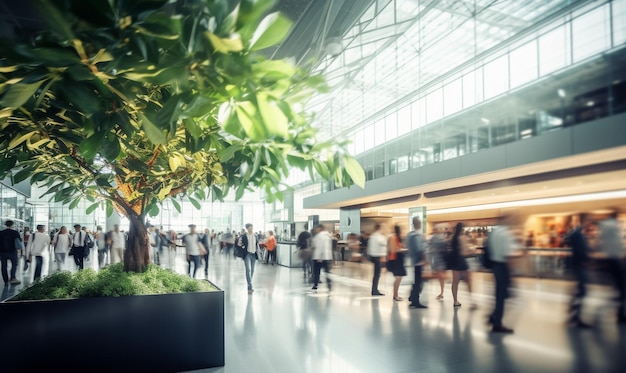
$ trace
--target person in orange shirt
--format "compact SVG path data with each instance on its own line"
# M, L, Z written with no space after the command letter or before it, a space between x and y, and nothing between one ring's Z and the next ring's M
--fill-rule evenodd
M267 252L267 264L269 264L271 260L273 266L276 262L276 248L277 244L274 235L273 231L269 230L269 236L266 241L265 244Z

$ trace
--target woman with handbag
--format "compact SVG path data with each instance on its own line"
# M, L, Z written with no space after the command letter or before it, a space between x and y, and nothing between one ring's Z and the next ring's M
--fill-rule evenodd
M404 265L404 255L407 250L403 244L400 233L400 228L398 225L394 225L394 233L388 239L387 248L388 252L387 257L387 269L392 272L395 278L393 286L393 301L401 301L404 299L398 296L398 292L401 280L407 274Z
M458 286L461 278L464 278L467 284L468 290L471 297L471 280L469 270L468 272L469 267L465 257L468 250L468 244L463 232L463 224L459 222L456 225L450 243L451 252L449 258L449 269L452 270L453 277L452 284L452 292L454 303L454 307L459 307L462 305L457 300ZM470 309L475 309L476 307L473 303Z

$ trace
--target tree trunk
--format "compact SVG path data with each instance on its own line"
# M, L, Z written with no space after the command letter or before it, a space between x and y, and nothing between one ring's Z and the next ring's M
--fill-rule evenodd
M130 225L128 234L127 247L124 256L124 270L128 272L142 272L146 270L147 266L150 262L148 233L142 219L139 215L134 214L127 216L130 221Z

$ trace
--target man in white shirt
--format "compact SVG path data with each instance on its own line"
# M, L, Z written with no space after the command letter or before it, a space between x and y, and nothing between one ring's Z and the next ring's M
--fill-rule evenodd
M75 230L72 236L72 249L71 254L73 255L75 263L78 267L79 270L82 270L84 266L85 246L86 232L82 231L80 224L75 224L74 227Z
M374 264L374 273L372 283L371 296L382 296L385 295L378 290L378 286L381 269L381 257L385 257L387 253L387 240L382 231L382 226L380 223L376 223L374 227L374 233L370 237L368 241L367 252L370 259Z
M43 256L48 253L48 251L50 244L50 239L49 235L45 233L45 225L37 225L37 232L32 233L30 238L28 248L29 256L35 256L36 262L34 277L34 281L38 281L41 277L41 273L43 264Z
M182 239L184 245L186 249L186 252L188 264L188 275L191 275L191 264L193 261L194 265L193 278L195 278L198 268L201 267L201 254L202 250L201 247L205 250L199 236L196 232L196 225L191 223L188 227L190 228L190 232L184 235Z
M329 276L330 272L330 266L332 259L332 242L333 240L330 234L321 223L315 229L315 234L312 240L313 249L312 258L314 269L314 283L313 290L317 290L320 277L321 269L324 268L326 275L328 290L331 291L331 280Z
M126 241L124 233L119 230L119 225L115 224L113 230L109 233L108 242L110 248L111 264L122 262L124 257L124 252Z
M492 332L501 333L513 333L513 330L502 325L502 320L504 312L505 300L508 296L508 289L510 285L510 275L507 261L509 256L518 248L512 234L505 224L512 220L510 216L502 216L499 223L489 235L487 242L491 263L491 268L494 275L495 283L495 306L494 310L490 316L489 321L492 325Z

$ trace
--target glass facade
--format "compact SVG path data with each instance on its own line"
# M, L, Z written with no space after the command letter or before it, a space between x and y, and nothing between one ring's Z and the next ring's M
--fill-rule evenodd
M354 140L350 150L365 168L367 180L374 179L541 134L550 131L626 111L626 50L626 0L604 1L524 1L475 2L472 9L466 2L397 1L376 2L344 40L345 54L320 64L319 70L330 75L335 88L330 94L318 98L312 107L319 110L317 117L324 134L346 136Z

